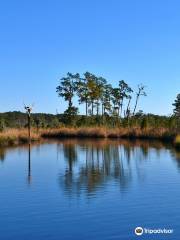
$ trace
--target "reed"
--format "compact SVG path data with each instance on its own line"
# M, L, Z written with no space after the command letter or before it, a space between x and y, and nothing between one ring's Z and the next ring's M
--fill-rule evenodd
M114 128L94 127L74 128L70 128L62 127L64 128L48 129L41 129L37 132L38 131L32 128L31 135L31 141L38 141L41 139L47 139L74 138L107 138L111 139L115 138L134 139L156 139L173 142L176 146L180 146L180 135L177 136L177 133L169 130L165 128L150 128L142 129L138 127L126 128ZM28 133L27 129L8 129L0 133L0 146L16 145L24 143L28 143L29 139L28 138Z
M18 145L19 144L28 143L29 140L28 135L27 129L8 129L0 133L0 146ZM31 134L31 141L36 141L40 139L40 135L32 131Z
M89 138L138 138L157 139L161 139L170 140L170 141L174 139L176 135L175 133L164 128L150 128L142 130L142 129L137 127L135 128L116 128L112 129L100 127L95 127L93 128L87 127L85 128L65 128L55 129L45 130L41 132L41 136L44 138L61 138L66 137L66 138L70 137Z
M41 136L44 138L54 138L73 137L77 137L82 138L86 137L90 138L95 137L95 138L104 137L105 139L106 135L106 130L102 128L61 128L59 129L55 129L45 130L41 132Z

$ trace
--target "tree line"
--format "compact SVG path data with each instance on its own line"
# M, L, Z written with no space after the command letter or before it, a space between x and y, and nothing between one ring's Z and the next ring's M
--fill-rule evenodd
M173 114L170 116L162 116L151 114L145 114L141 111L137 111L137 107L141 96L146 96L145 87L144 85L138 85L136 92L123 80L119 81L116 87L113 87L107 80L102 77L98 77L94 74L87 72L81 76L77 73L75 74L69 73L64 77L60 79L60 82L56 89L59 97L63 97L68 104L67 108L63 114L57 114L31 113L31 125L36 128L57 128L61 126L69 126L84 127L88 126L127 127L138 127L142 128L151 127L161 127L171 129L180 129L180 94L178 94L173 104L174 110ZM7 128L16 128L27 127L27 117L25 113L15 111L13 112L0 113L0 132ZM85 109L84 114L78 114L79 109L75 104L76 100L78 100L78 104L83 104ZM133 94L135 97L132 105Z
M68 72L66 76L61 78L59 84L56 89L59 97L63 97L68 104L68 106L64 113L65 114L71 116L77 115L79 110L75 105L73 101L75 97L78 98L78 104L85 104L85 115L95 116L115 116L120 118L124 117L128 118L135 115L138 103L141 96L146 96L145 86L141 84L139 85L136 93L135 102L133 109L131 107L132 95L134 91L124 80L120 80L117 86L113 87L105 78L101 77L89 72L84 73L81 77L79 73L73 74Z

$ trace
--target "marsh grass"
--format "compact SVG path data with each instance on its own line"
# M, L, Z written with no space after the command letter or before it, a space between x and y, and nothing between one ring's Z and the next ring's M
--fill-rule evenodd
M39 141L42 139L49 139L72 138L103 138L116 139L120 138L131 139L156 139L174 142L176 146L180 146L180 135L177 136L175 132L167 130L166 128L151 128L141 129L140 127L124 128L113 128L95 127L73 128L69 128L63 127L65 128L47 129L41 129L37 132L38 131L32 128L31 135L31 142L35 141ZM0 146L18 145L19 144L28 143L28 134L27 129L8 129L0 133Z
M45 130L41 132L41 136L45 138L56 138L71 137L88 138L107 138L106 129L102 128L90 128L86 127L88 128L65 128L55 129Z
M28 137L27 129L8 129L0 133L0 146L18 145L19 144L28 143L29 140ZM34 132L34 130L32 130L31 135L31 141L36 141L40 139L40 135Z
M55 129L45 130L41 132L41 136L44 138L59 138L68 137L89 138L132 138L153 139L159 139L172 140L174 139L176 135L175 133L164 128L149 128L142 130L144 129L138 128L116 128L112 129L108 128L98 127L91 128L87 127L88 128L65 128Z

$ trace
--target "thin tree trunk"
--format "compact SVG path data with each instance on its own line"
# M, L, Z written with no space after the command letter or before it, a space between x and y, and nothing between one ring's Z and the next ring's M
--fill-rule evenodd
M136 110L139 97L139 93L136 98L136 101L133 113L133 117L135 114L135 112Z
M94 105L93 100L91 104L92 104L92 117L94 114Z
M72 106L72 99L71 95L73 91L72 92L72 87L70 85L70 93L69 104L69 108L73 107ZM71 82L71 84L72 84L72 83Z
M120 106L118 106L118 116L119 118L120 110Z
M70 97L69 102L69 108L73 107L72 106L72 99Z
M96 106L97 104L97 112L96 112L98 117L99 113L99 104L98 100Z
M87 99L85 105L86 103L86 117L88 114L88 106Z
M29 142L28 153L28 182L30 185L31 181L31 145Z
M126 117L129 118L130 111L129 107L130 108L131 97L128 102L127 108L126 111Z
M104 114L104 104L102 102L102 117Z
M29 113L28 116L28 135L29 145L31 141L31 118Z
M123 102L123 98L120 104L120 115L119 115L121 118L122 114L122 110Z
M102 102L102 122L104 125L104 104Z

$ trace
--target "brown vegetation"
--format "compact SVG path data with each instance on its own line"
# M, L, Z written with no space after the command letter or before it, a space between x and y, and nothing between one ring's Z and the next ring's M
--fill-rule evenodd
M20 144L27 143L28 143L29 140L28 139L27 129L8 129L0 133L0 146L18 145ZM36 141L40 139L40 135L32 131L31 134L31 141Z
M86 127L88 128L66 128L54 129L46 130L41 132L41 136L44 138L54 138L73 137L77 137L84 138L82 137L89 138L131 138L158 139L173 140L176 136L175 132L171 132L166 129L162 128L152 128L142 129L137 127L135 128L114 128L116 129L104 128L100 127L90 128Z
M114 128L92 127L88 127L84 128L69 128L47 129L40 129L38 132L34 129L32 129L31 134L31 141L37 141L44 138L46 139L55 138L53 139L64 138L107 138L114 139L118 138L141 139L157 139L169 141L173 142L174 141L177 146L179 143L179 138L175 136L178 135L177 134L164 128L150 128L142 129L138 127L126 128ZM28 143L28 133L27 129L8 129L0 133L0 146L18 145L19 144Z

